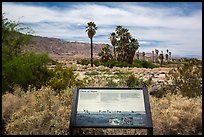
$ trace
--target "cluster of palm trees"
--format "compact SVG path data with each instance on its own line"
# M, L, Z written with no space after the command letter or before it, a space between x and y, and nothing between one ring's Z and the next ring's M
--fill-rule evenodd
M115 32L112 32L109 38L111 43L114 48L114 54L112 58L113 58L118 61L125 61L131 64L132 64L134 56L136 51L139 47L140 46L138 40L132 37L129 32L128 29L122 27L121 25L117 26ZM93 22L88 22L86 27L86 31L91 41L91 67L93 67L93 37L96 33L97 28L95 23ZM158 49L155 49L155 51L152 51L153 59L153 63L159 63L159 58L162 65L164 60L164 55L162 50L160 54ZM167 48L167 53L165 54L165 58L168 63L171 57L171 53ZM104 50L104 51L106 50L108 54L109 53L108 46L106 46ZM143 60L145 60L145 52L142 53L143 57ZM138 60L139 58L139 50L137 54L136 55ZM153 55L156 54L156 57ZM105 51L104 53L106 53Z
M117 26L115 32L111 33L110 37L109 38L113 47L114 47L114 59L120 62L125 62L123 61L130 63L128 64L132 64L134 56L136 51L139 47L140 46L138 41L136 40L138 39L133 38L129 32L128 29L121 27L123 26L119 26L121 25Z
M153 61L154 62L159 63L159 60L157 59L160 59L160 63L163 64L164 60L164 55L162 50L160 54L159 55L159 50L157 49L155 49L156 57L154 61L154 51L152 51ZM168 48L166 51L168 52L165 54L165 58L166 62L169 62L171 57L171 52L169 52Z
M111 33L110 37L109 38L111 43L114 48L114 54L113 58L118 61L124 61L129 63L132 64L134 56L136 51L139 47L140 46L138 41L136 40L138 39L133 38L128 31L128 29L124 28L121 26L117 26L115 32ZM93 68L93 37L96 33L97 28L95 23L93 22L88 22L86 27L86 31L91 41L91 65ZM108 48L107 46L106 48Z

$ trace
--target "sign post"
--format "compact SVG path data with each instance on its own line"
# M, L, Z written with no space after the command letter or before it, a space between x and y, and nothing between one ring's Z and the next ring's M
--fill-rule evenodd
M152 117L151 115L149 99L148 94L147 87L135 88L120 88L86 87L83 88L76 88L74 91L73 101L71 113L70 124L70 134L74 134L74 129L77 128L130 128L147 129L147 135L153 135Z

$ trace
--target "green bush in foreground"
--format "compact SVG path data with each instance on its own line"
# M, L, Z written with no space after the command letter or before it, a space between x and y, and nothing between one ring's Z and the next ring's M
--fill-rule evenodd
M4 63L2 69L3 69L2 73L3 87L3 91L12 91L13 87L14 84L18 84L20 86L25 90L27 90L28 86L31 85L32 87L36 87L39 88L46 83L46 82L49 78L49 73L47 67L46 69L46 65L48 61L48 56L45 54L41 54L27 53L12 58L12 59L7 62Z

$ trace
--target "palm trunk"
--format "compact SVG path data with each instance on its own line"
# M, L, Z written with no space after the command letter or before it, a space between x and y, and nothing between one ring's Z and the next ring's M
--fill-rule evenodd
M154 53L152 51L153 57L153 64L154 62Z
M93 50L92 37L91 40L91 67L93 67Z
M114 57L116 61L116 50L114 45Z

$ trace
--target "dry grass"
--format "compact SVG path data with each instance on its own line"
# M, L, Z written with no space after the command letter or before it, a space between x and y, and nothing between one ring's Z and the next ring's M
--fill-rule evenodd
M2 117L6 123L6 127L5 129L7 134L12 135L64 135L69 134L69 123L71 107L72 99L72 89L68 89L63 91L59 94L57 94L48 87L44 87L37 91L33 89L25 93L20 88L16 88L14 94L8 93L2 96ZM154 133L156 135L166 135L181 134L190 135L195 134L202 133L202 98L200 97L188 99L179 95L169 95L169 93L166 97L159 99L155 97L150 96L150 102L152 114ZM109 135L134 134L138 135L142 134L146 134L146 130L124 129L85 129L83 130L79 130L78 134L86 134Z
M172 95L168 94L167 96L160 99L158 99L155 97L150 97L150 101L152 114L154 131L154 134L159 135L193 135L195 134L202 133L202 97L192 98L189 99L180 95Z
M38 135L68 134L70 111L71 104L72 100L72 94L69 89L64 91L57 95L50 88L44 87L41 89L36 91L34 90L25 93L18 87L13 95L8 93L2 97L3 101L3 118L6 123L6 129L5 129L7 134L16 135L28 135L26 134L33 135L31 134Z

